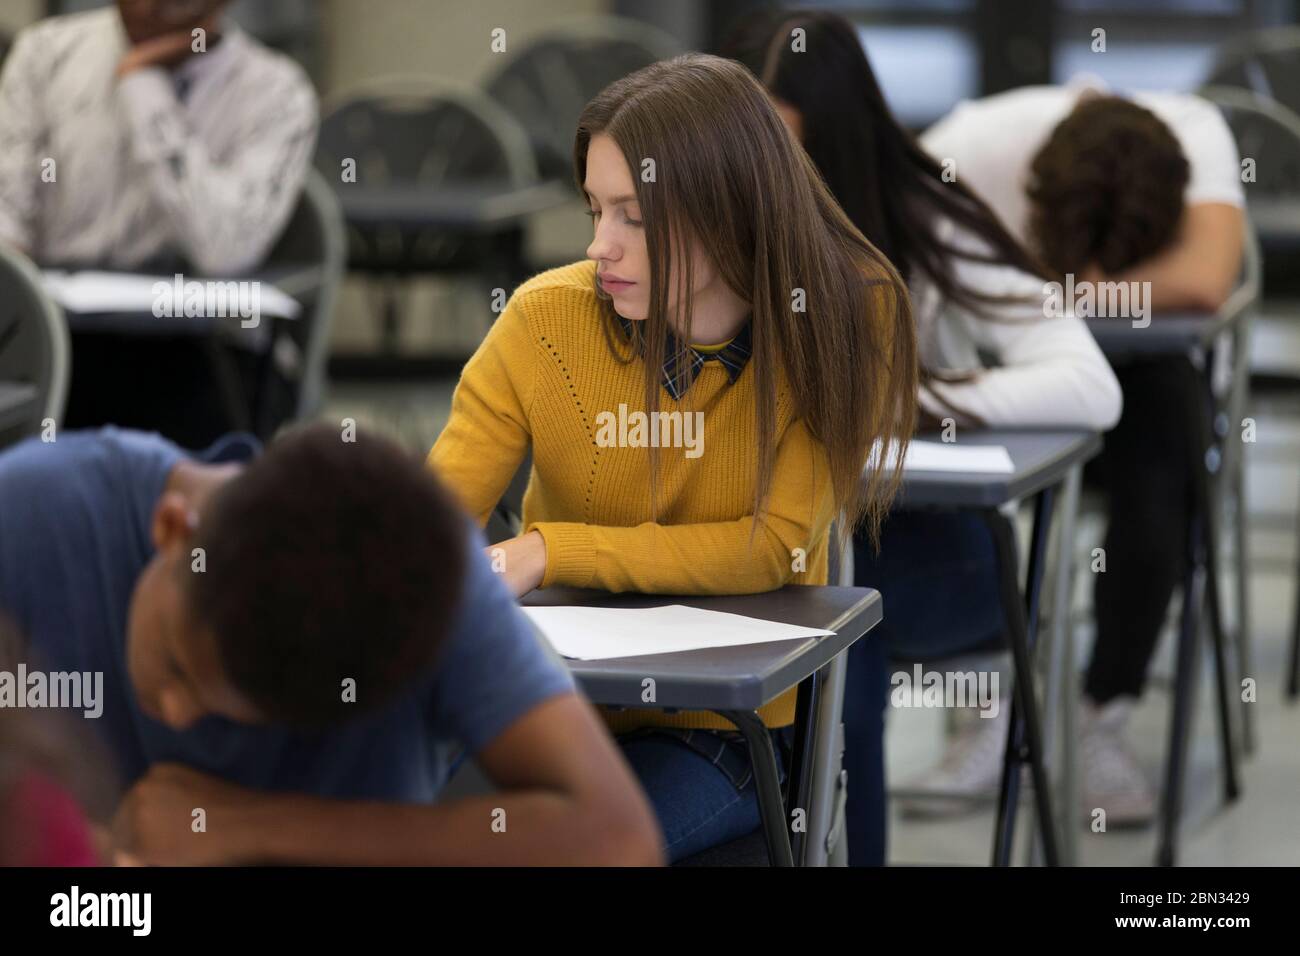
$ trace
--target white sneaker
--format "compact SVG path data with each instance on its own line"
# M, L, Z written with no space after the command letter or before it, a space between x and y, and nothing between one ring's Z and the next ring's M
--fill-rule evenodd
M1000 785L1009 725L1010 701L1004 700L995 718L971 717L962 721L963 725L950 742L939 764L906 782L900 789L904 793L895 801L900 813L908 818L935 818L955 816L971 812L994 800Z
M1143 770L1123 739L1123 728L1133 708L1133 698L1119 697L1099 707L1084 699L1081 703L1080 761L1085 815L1090 823L1095 808L1105 809L1107 826L1136 827L1149 824L1155 815L1155 796Z

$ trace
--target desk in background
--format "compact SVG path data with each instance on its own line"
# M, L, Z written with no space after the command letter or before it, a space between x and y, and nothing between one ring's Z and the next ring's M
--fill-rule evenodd
M1137 328L1128 319L1089 318L1088 327L1112 364L1159 356L1187 356L1201 369L1204 403L1187 409L1189 433L1197 440L1203 466L1194 470L1188 527L1188 555L1183 580L1175 683L1156 863L1168 866L1175 862L1190 733L1201 624L1208 612L1214 658L1225 801L1232 802L1239 796L1235 746L1232 737L1231 702L1233 695L1226 662L1226 642L1217 575L1216 478L1226 470L1237 491L1238 664L1243 676L1251 673L1249 652L1247 544L1245 538L1239 448L1228 438L1244 410L1250 296L1237 294L1218 314L1153 314L1149 325ZM1214 392L1215 352L1224 333L1234 336L1234 368L1229 397L1222 410ZM1243 718L1246 746L1250 750L1250 704L1243 705Z
M1005 446L1015 470L1000 474L906 470L897 507L908 509L970 509L982 517L994 540L1002 585L1000 596L1015 673L1010 728L999 798L992 856L993 866L1010 865L1022 769L1027 763L1033 780L1040 841L1047 865L1062 862L1047 770L1048 751L1038 705L1033 661L1053 504L1058 489L1064 489L1057 561L1057 585L1053 606L1054 686L1046 696L1050 702L1065 694L1065 740L1073 740L1074 684L1067 609L1072 530L1084 463L1101 451L1101 436L1088 432L1055 430L993 429L959 433L959 444ZM1030 496L1035 498L1027 575L1023 591L1017 581L1019 564L1013 526L1000 508ZM1074 785L1072 757L1067 756L1063 789L1067 805L1064 830L1065 862L1073 862Z

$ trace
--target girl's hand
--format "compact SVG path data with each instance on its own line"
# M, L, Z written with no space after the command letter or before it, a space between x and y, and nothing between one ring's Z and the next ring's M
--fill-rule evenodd
M539 531L533 531L489 547L486 552L494 570L502 575L512 594L517 598L540 586L545 573L547 556L545 540Z

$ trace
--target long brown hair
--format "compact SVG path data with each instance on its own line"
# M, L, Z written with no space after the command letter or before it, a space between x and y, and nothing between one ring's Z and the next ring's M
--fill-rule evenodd
M1006 265L1044 279L1058 278L1011 234L993 210L962 181L945 179L943 166L901 125L890 110L855 27L841 15L827 11L793 11L764 10L738 21L722 45L722 54L747 66L772 95L797 109L803 121L803 146L852 222L884 252L909 282L925 275L945 299L956 302L980 317L999 320L993 307L1016 300L963 285L955 270L957 260ZM984 251L942 239L937 224L944 218L977 238ZM807 52L793 52L790 39L795 28L803 30Z
M584 188L590 141L598 133L612 137L632 170L651 263L650 306L642 337L647 410L657 410L669 328L668 304L676 299L679 348L690 341L693 242L707 250L721 279L750 306L758 452L754 514L760 520L772 479L777 389L789 389L795 412L826 452L836 510L853 526L863 522L874 536L900 480L899 472L873 468L863 481L863 470L876 440L905 447L915 421L916 343L906 287L896 270L850 221L826 189L808 156L793 140L756 79L737 63L707 55L689 54L648 66L610 85L587 105L579 121L575 144L575 169L579 190ZM597 286L610 340L616 319L612 304ZM676 263L676 297L670 295L670 263Z

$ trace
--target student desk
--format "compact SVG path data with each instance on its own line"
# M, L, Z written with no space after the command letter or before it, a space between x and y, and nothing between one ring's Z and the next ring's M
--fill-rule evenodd
M11 428L18 426L31 420L34 408L38 400L38 393L35 386L24 383L0 381L0 434Z
M867 588L788 585L776 591L742 596L680 597L555 588L532 592L521 601L525 606L572 605L611 607L648 607L675 604L834 631L831 636L676 653L594 661L565 661L586 695L596 704L622 707L713 711L735 724L749 745L769 858L775 865L787 866L826 854L804 845L807 832L824 839L815 772L820 745L839 728L820 726L831 693L822 694L832 663L882 619L881 595ZM784 799L770 735L755 711L798 684L793 755ZM791 834L788 820L794 808L806 809L806 831ZM656 701L649 705L642 699L644 679L653 678Z
M224 342L260 357L259 388L266 388L272 369L270 356L276 322L309 321L310 311L305 307L299 318L289 320L262 314L256 327L245 328L239 316L184 315L157 317L150 311L82 312L64 309L70 334L104 334L127 338L167 337L192 339L202 343L230 430L253 431L257 425L259 396L253 396L253 408L245 396L238 369L231 356L221 346ZM279 265L257 270L243 277L213 277L186 275L186 280L205 282L244 281L272 285L300 302L311 297L322 285L324 270L319 265Z
M1223 413L1219 413L1212 387L1216 341L1225 332L1236 333L1245 328L1246 308L1231 303L1217 314L1155 314L1147 327L1135 327L1128 319L1094 318L1087 320L1095 339L1113 364L1156 356L1188 356L1200 364L1204 381L1203 404L1189 408L1190 431L1198 440L1204 467L1195 469L1188 521L1188 555L1183 581L1172 720L1163 794L1156 865L1174 865L1183 794L1202 618L1208 610L1217 682L1218 714L1223 762L1225 799L1231 803L1239 793L1230 711L1232 695L1226 661L1226 647L1216 566L1218 543L1214 510L1216 477L1221 470L1229 471L1231 480L1238 480L1233 468L1222 469L1225 453L1233 453L1230 434L1244 408L1244 393L1236 390ZM1244 518L1238 514L1238 581L1239 595L1238 662L1245 676L1249 674ZM1233 390L1244 389L1246 373L1244 336L1238 335Z
M1039 833L1047 865L1060 863L1046 762L1045 735L1041 723L1032 664L1053 503L1058 489L1064 489L1053 622L1053 648L1064 664L1051 670L1062 673L1067 702L1074 688L1068 669L1067 586L1074 516L1083 464L1099 452L1102 441L1097 433L1059 430L994 429L957 433L958 444L1006 446L1015 470L1008 474L972 473L906 470L897 507L908 509L970 509L982 516L994 539L1002 585L1000 595L1015 672L1010 730L999 797L992 860L997 867L1010 864L1022 768L1028 763L1033 781ZM1029 545L1027 578L1022 592L1017 580L1019 567L1013 526L1000 507L1030 496L1035 497L1033 529ZM1072 805L1066 812L1066 860L1072 860L1074 812ZM1067 773L1064 790L1068 804L1073 801L1074 783ZM1071 739L1072 706L1065 706L1066 740ZM933 441L933 434L918 436Z
M525 218L572 200L576 195L571 184L553 180L522 186L488 183L458 183L452 188L417 183L371 186L358 183L341 183L335 187L346 221L351 225L367 228L390 226L412 229L427 229L448 232L497 233L518 227Z

